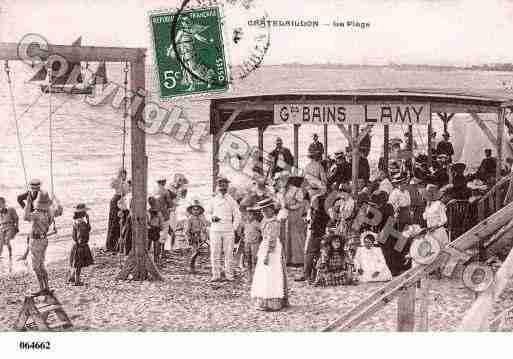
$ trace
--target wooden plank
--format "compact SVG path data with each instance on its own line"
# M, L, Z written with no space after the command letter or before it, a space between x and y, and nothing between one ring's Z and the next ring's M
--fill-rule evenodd
M293 129L294 149L294 164L296 168L299 168L299 129L300 125L298 124L294 124Z
M462 103L447 103L430 102L429 98L422 99L411 99L412 102L421 102L425 103L429 102L433 113L439 112L456 113L468 113L472 112L479 113L495 113L501 104L494 105L480 104L472 104L470 100L467 100L468 104ZM264 96L260 103L251 106L251 110L270 111L274 111L274 103L300 104L306 101L294 99L280 99L280 97L288 97L289 95L279 95L274 95ZM308 103L315 104L324 104L328 103L336 105L341 105L354 104L353 99L343 95L332 94L328 95L323 95L327 99L319 100L308 100ZM219 101L218 108L224 110L234 110L240 107L240 104L251 101L252 97L230 100L234 101ZM380 96L380 99L359 99L358 104L380 105L388 101L386 96ZM484 101L472 101L482 103Z
M415 327L415 306L416 286L412 285L399 291L397 306L397 332L410 332L414 331Z
M434 262L429 265L420 265L405 272L399 276L394 278L389 282L358 304L352 309L323 329L323 331L342 330L350 330L360 323L364 321L371 315L388 304L398 295L401 289L414 285L424 276L432 272L447 260L448 254L442 253Z
M228 128L229 128L237 117L243 110L241 109L237 109L232 113L226 122L225 121L221 128L218 132L213 135L218 138L217 139L217 140L221 140L220 139Z
M21 60L20 55L24 52L23 57L37 57L41 56L46 57L53 54L63 56L66 60L71 62L78 57L82 61L98 62L102 61L113 62L130 62L139 61L145 57L146 48L105 47L91 46L76 46L48 44L39 43L41 52L40 54L34 53L30 53L26 54L26 50L17 43L0 43L0 60L13 60L11 61Z
M407 271L386 284L343 315L321 330L324 331L347 330L352 328L386 305L398 293L399 289L415 284L426 275L449 262L450 255L445 248L434 262L426 266L419 265ZM513 217L513 203L510 204L477 225L449 244L446 248L452 248L463 251L472 247L495 232Z
M498 120L497 129L497 160L496 177L496 181L499 181L501 177L501 171L503 163L503 142L505 123L505 109L499 109L497 113ZM497 196L496 200L498 208L502 204L499 198L501 196Z

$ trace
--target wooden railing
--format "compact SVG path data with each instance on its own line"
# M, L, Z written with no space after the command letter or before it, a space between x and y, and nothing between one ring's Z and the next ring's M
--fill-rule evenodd
M492 214L504 207L504 201L510 183L511 175L503 178L497 183L479 200L478 205L478 221L482 221Z

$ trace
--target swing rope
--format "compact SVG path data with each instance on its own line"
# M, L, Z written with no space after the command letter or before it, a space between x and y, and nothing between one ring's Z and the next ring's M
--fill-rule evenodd
M10 75L11 71L9 67L8 61L6 61L4 66L7 77L8 84L13 115L15 123L18 146L21 164L23 169L26 188L29 188L28 182L28 178L22 144L21 137L18 120L16 110L14 92L13 86Z
M125 62L125 65L123 69L124 75L124 97L123 102L124 102L123 125L122 148L122 164L121 169L125 169L126 146L126 136L127 134L126 123L128 115L128 98L127 94L128 80L128 75L129 67L128 62Z

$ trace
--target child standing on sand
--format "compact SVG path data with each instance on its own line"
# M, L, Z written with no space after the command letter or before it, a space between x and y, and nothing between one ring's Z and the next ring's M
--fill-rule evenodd
M165 223L164 218L160 210L159 204L156 198L151 195L148 199L149 208L148 211L148 251L150 251L153 245L153 255L155 265L160 265L161 248L165 241L160 239L160 233Z
M184 232L188 242L192 247L194 253L199 251L201 244L207 242L208 236L208 222L204 214L205 211L199 199L193 199L189 206L187 208L188 217L184 225Z
M76 206L73 218L73 227L72 238L74 242L71 252L70 259L70 265L72 269L72 273L69 282L73 282L75 286L82 286L83 284L80 279L81 272L82 268L86 267L94 263L88 243L91 229L90 220L87 211L88 209L85 204L81 203Z
M9 254L9 259L12 260L12 250L10 242L15 236L19 231L19 218L17 214L15 209L6 205L5 197L0 197L0 257L1 257L3 250L4 245L7 246Z

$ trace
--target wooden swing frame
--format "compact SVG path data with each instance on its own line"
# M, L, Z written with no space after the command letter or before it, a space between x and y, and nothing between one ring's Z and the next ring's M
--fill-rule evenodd
M131 278L135 280L162 280L162 277L146 250L147 236L147 216L146 212L147 190L147 169L148 159L146 153L146 133L139 128L138 124L142 119L143 110L138 106L132 106L130 111L131 131L131 154L132 202L131 206L132 222L133 248L117 278L125 280ZM85 61L90 62L130 62L130 87L138 97L142 91L134 91L134 89L145 90L145 48L106 47L86 46L73 46L49 44L45 46L45 55L60 55L69 62ZM22 61L19 52L20 43L0 43L0 60L15 61ZM143 97L142 104L146 101Z

